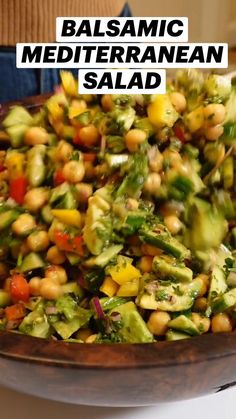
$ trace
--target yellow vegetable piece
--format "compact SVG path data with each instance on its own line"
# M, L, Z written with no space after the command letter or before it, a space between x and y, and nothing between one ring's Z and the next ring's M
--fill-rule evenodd
M122 264L118 264L114 266L110 267L108 271L114 281L120 285L121 285L134 279L140 278L141 274L139 270L129 263L125 262Z
M66 224L71 225L77 227L81 227L81 215L79 211L78 210L70 209L52 209L51 212L52 215L62 222Z
M170 98L168 94L165 94L161 95L157 95L155 99L152 103L150 103L147 109L148 116L151 123L158 128L167 127L171 128L179 117L179 116L171 102Z
M117 296L124 297L134 297L138 295L139 289L139 278L136 278L131 281L125 283L121 285L116 294Z
M85 112L85 108L84 107L72 106L71 106L68 111L68 115L69 119L72 119L79 115L80 115L80 114Z
M78 96L78 84L77 80L73 77L72 73L67 71L62 71L61 70L60 75L62 81L62 85L65 92L67 94L74 97Z
M8 171L10 180L11 180L15 179L24 174L25 155L23 153L15 152L14 151L9 153L8 154L6 160L6 164Z
M201 106L195 109L186 116L185 122L188 128L191 133L195 132L201 128L203 126L204 122L204 108L205 107Z
M107 295L109 297L111 297L115 295L119 288L118 284L109 276L108 276L104 279L103 283L100 288L100 291Z

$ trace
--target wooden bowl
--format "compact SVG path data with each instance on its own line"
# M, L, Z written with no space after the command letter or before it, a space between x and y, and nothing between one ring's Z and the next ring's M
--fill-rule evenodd
M0 332L0 384L22 392L50 399L66 402L79 404L105 406L131 406L152 405L160 402L186 399L220 391L236 384L236 333L216 334L209 334L182 341L145 344L81 344L35 338L11 332ZM19 102L32 111L37 110L45 100L45 95ZM4 117L7 111L14 103L10 103L0 108L0 121Z

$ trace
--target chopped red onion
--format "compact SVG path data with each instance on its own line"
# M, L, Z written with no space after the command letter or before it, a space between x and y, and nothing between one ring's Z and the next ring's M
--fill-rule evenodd
M105 315L102 308L98 297L94 297L92 300L92 305L93 303L94 308L99 319L103 319L105 316Z

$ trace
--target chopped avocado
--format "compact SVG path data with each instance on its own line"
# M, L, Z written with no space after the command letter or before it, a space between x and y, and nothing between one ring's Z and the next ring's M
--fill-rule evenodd
M169 341L175 341L179 340L188 339L190 338L190 335L174 330L171 330L171 329L167 331L166 336L166 340Z
M44 313L44 305L42 301L41 301L36 305L35 309L26 316L21 323L19 327L19 331L25 334L36 337L43 338L48 338L51 334L51 328L46 316Z
M209 203L198 198L193 198L190 202L187 209L189 216L187 221L188 227L185 232L184 239L184 244L193 251L206 251L212 248L218 248L220 245L225 235L227 228L225 219L222 213L216 208Z
M180 315L174 319L170 321L169 320L168 327L169 327L180 331L183 332L192 336L196 336L200 334L199 330L191 319L184 315Z
M56 331L63 339L67 339L71 337L74 333L89 322L92 312L89 310L84 309L78 306L72 306L72 305L67 298L67 299L59 303L57 302L57 308L64 314L66 318L61 318L63 319L53 322L52 326ZM70 296L63 296L68 297Z
M121 226L121 230L123 235L128 236L133 234L138 231L141 226L143 225L146 220L147 216L147 213L143 211L137 211L139 210L135 211L128 211L127 215L124 221Z
M153 336L150 331L149 331L145 322L141 316L138 312L136 307L133 302L128 302L126 303L115 307L115 312L120 313L121 317L122 325L121 329L119 329L118 333L121 337L123 342L134 343L138 343L153 342L154 340Z
M100 267L104 267L109 263L110 263L113 258L122 250L123 246L121 245L114 245L105 250L99 255L95 257L93 257L87 260L84 264L86 267L90 267L91 268L95 266Z
M182 264L178 264L174 258L167 258L169 259L159 256L155 256L153 260L153 271L157 273L159 278L166 278L170 280L173 279L177 281L189 282L193 279L193 274L192 270Z
M31 271L35 269L42 268L45 266L43 259L37 253L31 252L25 256L20 266L20 271L23 273Z
M230 257L232 256L230 251L225 247L221 246L216 255L216 260L211 273L210 280L210 286L208 294L208 298L209 302L216 297L222 294L224 294L227 288L226 275L224 270L225 260Z
M154 231L150 231L150 230L146 228L142 228L139 232L139 236L141 240L145 243L151 244L152 245L163 250L167 253L171 254L178 259L182 259L189 258L190 256L190 251L181 243L176 239L170 235L171 234L167 231L159 231L161 232Z
M236 288L234 288L224 294L212 300L211 305L211 306L213 313L217 313L222 312L236 305Z
M9 292L2 290L0 290L0 308L3 308L7 306L11 303L11 297L9 293Z
M5 229L9 227L18 217L19 216L19 212L17 210L13 209L12 210L8 210L1 213L0 214L0 231Z
M153 290L148 289L144 289L138 296L136 300L136 304L142 308L150 310L160 310L174 312L182 311L187 310L193 305L195 299L198 295L200 291L201 287L201 282L196 278L190 283L182 284L184 283L165 285L160 285L156 282L153 283ZM155 289L155 284L157 286Z

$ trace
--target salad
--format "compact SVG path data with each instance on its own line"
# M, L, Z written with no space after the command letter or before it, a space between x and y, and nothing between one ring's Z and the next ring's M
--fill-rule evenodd
M12 107L2 123L6 147L0 147L0 329L38 337L85 343L142 343L167 340L173 341L207 333L232 332L236 323L236 200L235 191L236 109L236 81L214 74L205 75L195 70L180 70L167 87L167 93L162 95L79 95L77 82L69 72L61 71L62 84L37 113L31 114L22 106Z

